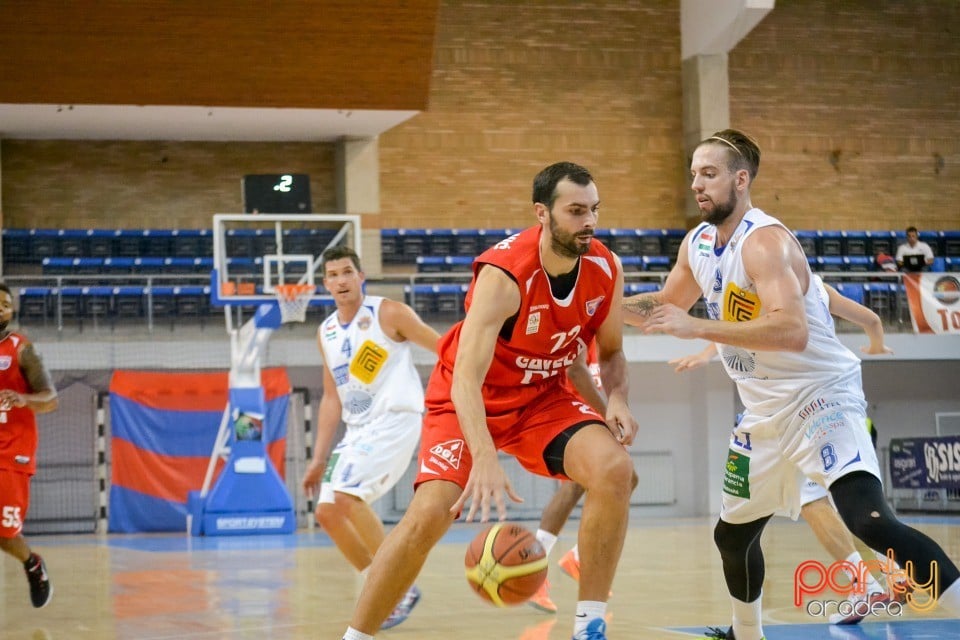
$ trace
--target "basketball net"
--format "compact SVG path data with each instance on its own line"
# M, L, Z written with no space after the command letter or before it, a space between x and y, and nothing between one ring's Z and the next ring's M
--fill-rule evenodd
M273 286L281 316L281 323L294 322L304 322L306 318L306 313L311 296L315 291L315 287L307 283L299 283L295 284L278 284Z

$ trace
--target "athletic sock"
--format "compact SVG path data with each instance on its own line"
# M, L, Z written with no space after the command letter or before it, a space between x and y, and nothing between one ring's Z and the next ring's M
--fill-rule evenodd
M373 640L374 636L368 635L359 631L358 631L351 627L349 627L341 640Z
M883 586L878 582L870 571L866 571L866 590L862 595L867 598L871 593L885 592ZM845 560L856 567L857 572L859 572L863 562L862 556L858 551L854 551ZM849 575L849 571L846 572L853 583L858 582L858 575Z
M574 624L574 636L585 630L590 621L597 618L602 618L606 615L607 603L598 601L578 601L576 609L576 614Z
M761 618L762 593L757 599L749 603L741 601L734 597L730 597L733 608L733 626L734 636L739 640L763 640L763 630Z
M558 540L558 536L542 529L538 529L535 536L539 543L540 542L544 549L548 557L552 549Z

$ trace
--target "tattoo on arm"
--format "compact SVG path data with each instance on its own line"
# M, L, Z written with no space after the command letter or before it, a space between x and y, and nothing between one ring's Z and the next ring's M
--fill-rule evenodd
M651 294L644 294L633 298L623 300L623 306L624 310L631 312L645 318L649 316L654 309L661 304L657 298Z

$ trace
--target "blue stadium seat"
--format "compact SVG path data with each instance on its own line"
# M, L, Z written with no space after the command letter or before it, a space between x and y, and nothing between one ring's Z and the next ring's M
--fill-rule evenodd
M628 296L645 293L649 293L659 291L661 287L659 283L641 282L629 283L625 284L624 295Z
M818 256L839 256L843 255L843 237L841 231L827 230L818 230Z
M120 257L139 257L143 255L142 244L144 235L144 231L140 229L119 229L115 231L114 240L114 255Z
M844 255L849 256L869 256L869 239L866 231L842 231L843 243L843 247Z
M817 232L808 230L800 230L795 231L795 235L809 261L810 258L815 258L818 254Z
M946 271L946 258L940 256L936 256L930 268L930 271L935 272L942 272Z
M609 236L610 234L609 248L615 253L621 256L632 256L639 253L639 229L609 229Z
M896 251L897 241L896 232L892 230L872 230L866 232L868 241L867 255L874 256L880 253L884 253L893 257Z
M452 252L456 256L474 257L481 252L480 237L479 229L453 229L454 238Z
M10 263L27 263L33 261L33 256L31 250L31 237L30 230L26 229L2 229L2 248L4 261Z
M643 266L641 256L637 255L621 255L620 258L623 269L625 273L632 272L638 272L642 270Z
M846 270L856 272L863 272L875 270L874 269L875 264L873 259L865 255L856 255L852 256L847 256L842 259Z
M19 290L19 306L18 315L21 322L37 319L43 319L45 325L50 312L51 305L50 301L51 287L21 287Z
M960 230L941 231L944 248L943 246L943 256L950 258L960 258Z
M818 256L816 260L817 267L817 271L831 272L844 271L846 267L842 256L837 255L833 255L829 256Z
M419 315L428 316L433 314L450 315L459 315L463 309L463 301L468 288L467 284L420 284L404 286L405 300Z
M645 255L641 257L642 266L644 271L657 272L668 272L670 269L670 258L667 256L647 256Z
M863 283L839 282L833 285L841 295L860 304L864 303L865 296Z
M667 230L663 229L638 229L636 242L637 252L641 255L673 255L666 242L667 234Z

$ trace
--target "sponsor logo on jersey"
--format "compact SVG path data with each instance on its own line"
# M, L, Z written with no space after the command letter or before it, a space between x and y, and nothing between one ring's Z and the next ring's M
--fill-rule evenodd
M346 364L335 367L331 371L337 386L341 386L349 382L349 365Z
M539 312L534 312L536 313L531 313L528 317L525 334L527 335L536 334L539 330L541 317Z
M597 298L593 299L586 302L585 309L588 316L593 316L605 298L605 296L600 296Z
M12 363L12 357L8 355L3 355L5 356L0 356L0 370L5 370L9 369Z
M580 350L579 349L570 353L563 357L555 359L531 358L523 356L518 356L515 360L515 364L521 369L525 370L525 375L521 382L523 384L529 384L533 382L538 382L556 375L560 371L565 369L571 365L575 360Z
M713 291L716 293L720 293L722 290L722 275L720 269L718 268L715 273L715 277L713 287Z
M24 455L17 455L14 459L15 463L22 465L26 465L30 463L31 457Z
M370 328L372 321L371 317L365 316L358 320L357 326L359 330L364 331Z
M754 355L748 351L737 348L731 347L725 345L722 349L722 358L724 362L730 370L745 374L752 373L756 367L756 361Z
M756 319L760 315L761 305L759 297L754 293L741 288L732 283L727 286L724 297L723 320L736 322L747 321Z
M819 397L808 403L798 412L797 417L802 420L804 420L816 413L830 408L839 406L841 404L837 401L830 401L820 397Z
M382 369L388 357L388 352L381 346L369 340L365 340L360 346L350 364L350 374L365 384L371 384Z
M445 471L450 468L459 469L464 443L463 439L454 439L434 445L429 451L429 455L427 462L439 467Z

